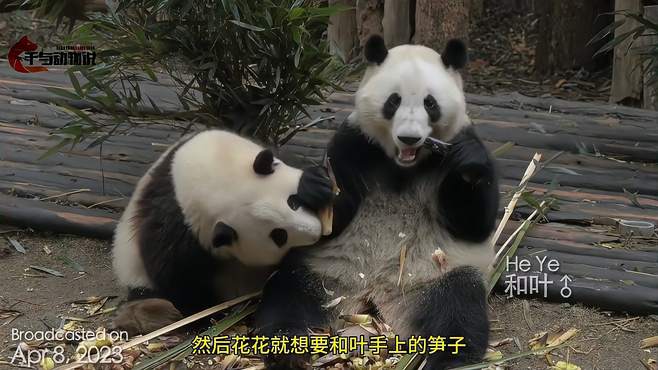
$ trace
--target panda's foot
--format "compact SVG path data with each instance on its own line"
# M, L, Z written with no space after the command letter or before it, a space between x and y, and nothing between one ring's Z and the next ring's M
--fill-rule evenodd
M118 309L117 313L112 322L113 329L126 331L131 336L149 333L182 319L182 314L174 306L170 301L159 298L151 298L140 300L127 302Z
M265 368L269 370L308 370L312 369L311 360L310 355L301 355L286 354L282 355L273 355L267 356L264 360L265 364Z
M447 272L449 268L447 256L444 251L440 248L438 248L433 252L432 257L432 259L435 264L439 270L440 273L443 274Z

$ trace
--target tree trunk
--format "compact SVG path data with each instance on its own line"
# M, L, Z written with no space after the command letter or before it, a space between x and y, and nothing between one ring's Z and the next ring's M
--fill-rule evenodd
M383 33L382 21L384 14L384 0L356 0L357 5L356 9L358 34L360 48L362 48L369 37L374 34L382 35Z
M616 46L614 50L612 83L610 101L612 103L624 102L625 104L636 105L641 101L643 81L642 73L642 69L638 67L641 62L641 58L628 50L630 40L626 40ZM642 0L615 0L615 11L628 10L638 14L642 13ZM637 27L640 24L628 18L625 23L614 32L616 37ZM626 19L621 15L615 15L615 21Z
M410 12L410 0L385 0L383 23L383 29L386 46L389 48L399 45L409 43L411 35Z
M414 40L416 44L421 44L432 48L438 51L442 51L447 41L453 38L458 38L468 43L470 0L417 0L416 5L416 23Z
M535 64L537 72L541 75L551 73L556 70L563 70L584 67L592 71L600 67L601 60L593 60L593 55L601 45L587 45L592 37L601 29L610 23L611 18L599 15L612 11L612 2L608 0L554 0L535 3L540 13L539 30L539 38L536 50L536 60Z
M655 65L652 70L648 69L648 62L645 62L643 70L643 108L658 111L658 86L656 83L650 84L651 80L656 76L657 68ZM646 19L654 23L658 23L658 5L644 6L644 15ZM658 36L651 32L650 35L642 36L641 41L644 47L658 45Z
M358 41L356 15L356 9L351 9L339 13L330 17L330 23L328 27L328 38L330 45L331 54L338 54L345 61L349 61L356 56L356 51L358 48ZM336 5L353 6L353 0L329 0L329 6Z

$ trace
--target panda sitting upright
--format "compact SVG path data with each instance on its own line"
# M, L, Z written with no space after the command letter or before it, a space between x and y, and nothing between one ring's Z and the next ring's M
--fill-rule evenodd
M379 316L403 338L441 336L449 343L451 337L464 337L458 356L448 349L428 356L426 369L443 369L481 359L487 347L489 328L483 275L493 258L489 239L494 227L499 198L498 186L492 159L475 133L468 117L459 69L466 64L466 48L461 41L451 39L442 55L424 46L404 45L387 50L381 36L371 36L365 47L365 57L370 64L356 94L355 112L338 130L328 147L328 155L340 192L334 203L334 233L314 247L293 250L282 262L280 269L267 282L256 320L256 330L262 335L306 335L309 328L327 326L341 313L348 314L366 312ZM265 358L268 369L309 369L308 357L286 355ZM444 153L429 150L423 145L428 137L451 143ZM444 253L439 267L432 256L438 248ZM335 308L325 304L338 297L346 297Z
M149 332L172 322L184 315L192 314L231 298L260 290L277 263L291 248L316 243L321 237L321 224L315 212L329 204L333 195L330 182L322 168L312 167L304 171L289 167L274 157L273 152L233 133L217 130L209 130L182 139L163 154L140 180L115 232L113 251L113 267L120 283L129 288L129 302L118 311L113 325L135 334Z

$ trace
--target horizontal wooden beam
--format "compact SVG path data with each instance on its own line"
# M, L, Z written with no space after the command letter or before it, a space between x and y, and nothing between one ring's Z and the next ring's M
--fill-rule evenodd
M18 198L0 194L0 224L6 224L21 227L27 227L39 230L54 232L61 234L72 234L103 239L111 239L116 226L118 214L114 214L97 210L90 210L63 206L31 199Z

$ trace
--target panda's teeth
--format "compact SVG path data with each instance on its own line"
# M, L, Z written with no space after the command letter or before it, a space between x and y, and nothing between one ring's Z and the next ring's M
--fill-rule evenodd
M414 160L415 160L416 155L417 151L417 148L409 148L407 149L400 149L398 156L399 159L404 162L410 162Z

